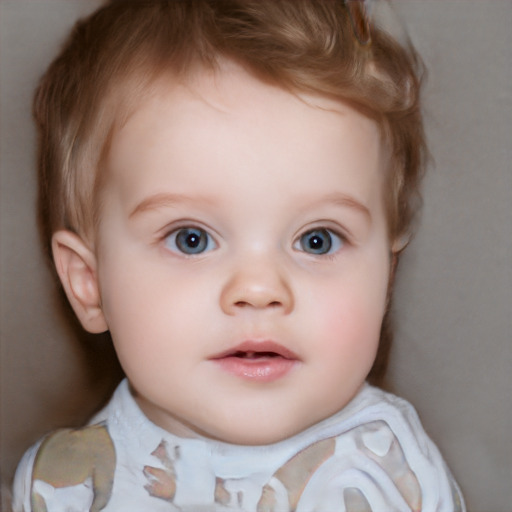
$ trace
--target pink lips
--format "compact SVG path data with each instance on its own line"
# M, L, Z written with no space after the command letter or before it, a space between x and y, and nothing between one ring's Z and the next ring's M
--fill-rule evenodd
M247 341L213 357L210 359L220 366L226 372L239 377L255 381L264 382L270 382L278 379L286 375L296 364L299 360L298 356L288 349L274 342L270 341L254 342L256 341Z

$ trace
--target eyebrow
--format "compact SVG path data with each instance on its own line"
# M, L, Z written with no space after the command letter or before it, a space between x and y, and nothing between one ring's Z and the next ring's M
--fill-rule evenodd
M372 220L372 216L369 208L362 202L349 195L344 194L335 192L321 198L318 202L326 202L330 203L344 207L348 207L362 214L370 221Z
M148 197L143 200L133 209L129 215L130 218L147 211L155 210L164 207L173 207L177 204L182 203L211 203L215 202L211 198L204 196L189 196L184 194L164 193L158 193Z
M173 207L177 204L182 203L203 203L211 204L215 202L212 198L205 196L191 196L183 194L165 193L158 193L148 197L143 200L133 209L129 215L130 218L147 211L155 210L164 207ZM312 202L313 206L319 203L331 203L343 207L348 207L365 216L370 221L373 219L369 208L360 201L348 195L335 192L322 197Z

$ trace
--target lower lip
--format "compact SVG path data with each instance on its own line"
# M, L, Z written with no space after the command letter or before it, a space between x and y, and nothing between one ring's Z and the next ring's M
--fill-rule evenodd
M287 359L283 357L276 357L248 358L232 357L228 356L214 360L224 371L238 377L253 381L262 382L271 382L280 379L290 372L297 362L295 359Z

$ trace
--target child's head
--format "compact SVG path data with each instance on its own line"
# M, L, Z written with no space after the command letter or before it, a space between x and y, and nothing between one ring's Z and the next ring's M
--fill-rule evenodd
M164 428L176 430L175 420L197 432L239 443L271 442L293 434L342 408L358 390L373 365L389 297L393 254L402 247L413 217L424 148L414 56L374 27L370 27L371 43L363 44L355 37L356 21L342 1L274 0L114 1L77 27L63 52L46 75L37 94L35 110L40 129L40 204L45 240L52 240L57 268L67 294L84 327L91 331L110 330L121 362L145 413Z
M76 26L60 57L52 65L43 79L35 101L35 115L40 131L41 214L45 241L48 245L52 235L58 229L66 228L85 235L91 235L100 214L99 190L106 171L102 165L113 132L151 91L151 85L159 78L181 80L198 68L215 69L221 57L235 60L261 79L293 91L316 93L348 102L377 122L391 154L386 178L388 219L391 240L408 235L415 208L424 148L423 132L418 100L419 85L416 70L416 57L374 26L370 28L371 41L364 46L358 42L347 8L342 0L311 1L307 0L175 1L171 0L139 1L113 1L106 7Z

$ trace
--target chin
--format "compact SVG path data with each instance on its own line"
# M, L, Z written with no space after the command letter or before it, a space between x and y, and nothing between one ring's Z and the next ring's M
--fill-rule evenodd
M258 446L275 444L288 438L295 434L288 434L281 432L263 432L259 431L257 432L242 432L230 433L218 439L223 442L231 444L247 446Z

